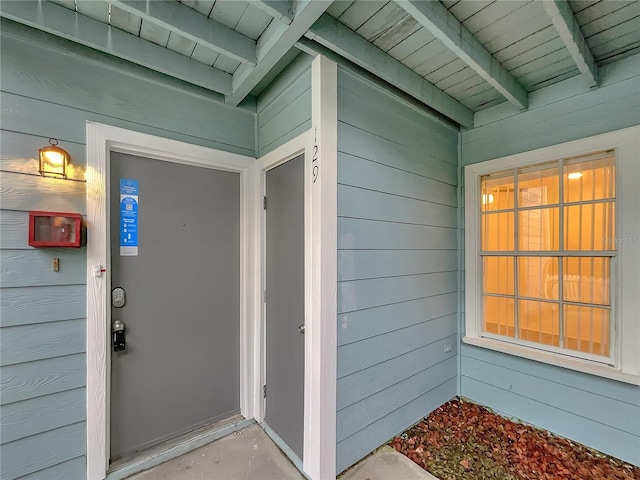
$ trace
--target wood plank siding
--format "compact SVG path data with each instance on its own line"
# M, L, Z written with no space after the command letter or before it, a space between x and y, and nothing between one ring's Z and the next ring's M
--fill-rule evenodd
M255 113L251 110L226 107L220 97L57 38L2 19L1 120L1 140L0 283L0 349L1 413L0 454L2 461L0 476L4 479L84 478L85 474L86 332L86 249L33 249L27 245L28 210L70 211L85 214L85 122L89 120L241 154L253 156L255 151ZM71 181L42 179L37 172L37 151L54 136L71 155ZM60 258L60 272L52 272L53 257ZM100 15L98 4L90 5L81 6L96 9L84 14Z
M525 421L635 464L640 463L640 387L468 345L461 344L461 395L491 407L502 413ZM600 68L601 84L597 90L588 90L578 76L531 94L529 111L522 113L498 106L476 115L476 128L461 132L461 164L466 165L591 136L640 124L640 54ZM460 314L464 319L464 291L460 291Z
M455 395L457 371L456 351L457 225L456 169L458 129L444 124L429 115L340 67L338 73L338 252L337 471L341 471ZM452 352L444 354L444 345L452 345Z
M312 57L304 53L300 53L273 81L258 97L256 106L257 114L258 153L259 158L311 128L311 65Z

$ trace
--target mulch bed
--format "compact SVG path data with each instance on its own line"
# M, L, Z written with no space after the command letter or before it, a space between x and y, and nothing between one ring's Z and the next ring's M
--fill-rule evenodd
M390 445L441 480L483 480L488 479L515 480L640 480L640 468L631 465L581 445L553 435L546 431L510 421L479 405L455 399L440 407L418 424L392 440Z

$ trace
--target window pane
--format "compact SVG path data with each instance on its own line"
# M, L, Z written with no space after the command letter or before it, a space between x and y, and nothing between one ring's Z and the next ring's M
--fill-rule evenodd
M514 208L514 176L510 174L499 175L493 176L485 176L481 178L481 212L509 209Z
M483 214L481 218L481 234L482 236L481 247L483 251L514 251L514 212L504 212L502 213L493 213Z
M610 305L610 257L565 257L563 260L563 300L570 302L589 303L603 305Z
M613 198L615 197L615 159L612 151L611 154L603 158L592 159L580 162L580 161L573 160L565 164L563 180L564 184L564 202L574 202Z
M560 333L559 332L559 304L555 303L524 300L518 300L518 315L519 337L524 340L555 346L559 346Z
M521 296L556 300L559 298L558 273L558 257L518 257L518 295Z
M609 356L610 344L610 310L605 308L589 307L570 305L564 305L564 346L569 349L597 355Z
M514 261L513 257L499 257L483 257L483 291L486 293L494 293L510 295L514 295Z
M523 170L519 171L518 178L518 207L542 206L559 203L559 184L560 180L559 167L555 166L547 168L530 171Z
M569 250L583 251L600 250L615 250L616 246L614 233L615 231L614 212L615 206L613 202L603 202L605 203L575 205L564 208L564 249Z
M483 295L483 331L505 336L514 337L514 298L496 297Z
M518 245L520 250L527 251L538 251L559 250L559 208L544 208L521 211L519 213L519 240Z

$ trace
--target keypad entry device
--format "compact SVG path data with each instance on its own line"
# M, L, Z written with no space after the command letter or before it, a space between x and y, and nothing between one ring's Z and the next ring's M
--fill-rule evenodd
M122 287L117 287L112 290L112 303L113 307L118 308L120 308L124 306L126 302L126 296L125 291Z

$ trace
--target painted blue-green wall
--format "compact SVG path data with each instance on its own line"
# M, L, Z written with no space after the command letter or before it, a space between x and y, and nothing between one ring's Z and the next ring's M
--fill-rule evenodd
M468 345L461 344L460 394L502 412L638 465L640 461L640 387L516 357ZM529 111L522 113L515 112L507 105L495 107L477 116L478 127L461 133L461 164L465 165L599 134L640 124L640 55L601 68L601 87L590 91L583 86L581 78L575 77L532 94ZM461 312L464 312L464 292L461 292Z
M457 183L458 129L444 123L363 79L338 68L338 267L337 468L340 472L456 395L457 362ZM452 350L445 354L445 345L452 345Z
M258 157L262 156L282 145L311 128L311 65L312 57L304 53L300 53L271 83L258 97L256 105L257 117L257 133Z
M228 151L255 156L255 115L253 105L239 110L225 106L220 97L152 72L2 19L1 86L1 141L0 283L0 370L1 382L0 437L1 479L79 479L85 477L85 415L86 249L32 249L27 244L28 210L47 210L85 213L85 184L82 180L85 162L85 122L89 120ZM55 137L71 155L75 182L43 179L37 175L37 150L48 143L49 137ZM60 258L60 272L52 272L53 257Z

